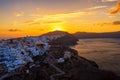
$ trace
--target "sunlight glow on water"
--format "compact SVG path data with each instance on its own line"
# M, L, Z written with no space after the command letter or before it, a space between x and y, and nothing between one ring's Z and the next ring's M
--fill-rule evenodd
M88 59L91 60L95 61L99 66L101 69L110 70L116 72L118 74L120 74L120 39L81 39L77 42L79 43L75 46L74 45L74 49L76 49L79 53L79 55Z

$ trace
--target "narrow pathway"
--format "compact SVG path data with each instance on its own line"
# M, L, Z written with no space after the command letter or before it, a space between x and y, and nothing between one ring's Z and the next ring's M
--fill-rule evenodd
M50 66L51 66L59 72L60 73L54 74L50 76L51 80L55 80L55 78L53 77L64 75L65 73L65 72L61 70L61 69L57 67L53 64L50 64Z
M19 74L21 73L11 72L13 73L8 73L4 75L1 77L0 76L0 80L2 80L13 75Z
M56 73L50 76L50 78L51 80L55 80L56 75L57 76L60 76L65 74L65 72L61 70L61 69L54 65L57 61L56 61L55 57L51 55L49 53L45 53L48 55L48 58L53 59L51 60L47 59L49 60L47 61L50 66L54 68L57 72L60 72L56 74ZM51 57L52 58L50 58L50 57Z

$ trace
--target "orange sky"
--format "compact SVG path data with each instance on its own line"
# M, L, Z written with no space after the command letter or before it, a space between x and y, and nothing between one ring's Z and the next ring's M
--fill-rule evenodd
M1 9L0 18L0 39L7 38L19 37L28 35L30 36L34 36L42 34L50 31L59 30L67 31L71 33L80 32L107 32L120 31L120 4L119 0L73 0L43 0L8 0L0 0L0 11Z

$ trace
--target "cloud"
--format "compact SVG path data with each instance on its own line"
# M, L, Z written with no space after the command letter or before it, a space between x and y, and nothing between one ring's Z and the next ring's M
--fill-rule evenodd
M34 20L28 20L22 23L24 23L30 25L40 24L41 22L40 18L38 21L38 18Z
M90 16L96 14L96 12L94 11L84 11L86 12L82 11L76 11L72 12L65 12L61 13L51 14L44 15L40 17L35 18L32 20L24 21L23 23L30 25L42 24L40 25L44 24L42 25L46 24L50 24L48 25L54 24L61 23L59 24L64 24L65 21L69 19L77 18L85 16Z
M99 26L112 25L116 25L116 26L120 25L120 21L115 21L111 22L104 22L92 24L95 26L98 25Z
M94 11L88 11L90 12L85 11L81 11L77 10L76 11L66 12L60 12L53 14L43 16L46 17L55 17L68 18L76 17L81 16L83 16L86 15L84 16L89 15L93 15L94 13Z
M58 23L62 23L64 21L57 20L53 20L55 21L49 21L43 22L46 24Z
M103 2L112 2L117 1L119 0L100 0Z
M19 29L10 29L7 31L12 32L17 32L22 30Z
M19 17L20 17L24 16L24 12L20 11L21 12L16 12L15 11L14 16Z
M116 14L120 13L120 2L117 2L116 6L110 9L110 14Z
M33 20L28 20L23 23L33 23L35 21Z
M95 6L87 9L88 10L93 10L105 8L108 6Z
M31 25L42 24L40 23L42 22L34 22L30 24L28 25Z
M120 25L120 21L115 21L111 24L116 25Z
M96 23L93 25L97 26L95 25L103 27L105 25L111 25L111 23L109 22L102 22L100 23Z
M42 18L45 20L52 20L50 19L54 20L58 19L56 20L61 19L65 19L78 17L82 17L88 15L86 16L90 15L94 15L96 13L92 11L87 12L86 10L86 12L82 11L76 11L72 12L61 13L50 15L46 15Z

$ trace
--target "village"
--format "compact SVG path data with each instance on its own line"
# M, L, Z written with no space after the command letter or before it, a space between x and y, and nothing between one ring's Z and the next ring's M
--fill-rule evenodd
M16 40L18 39L13 39L5 40L1 41L0 52L1 57L0 64L5 63L8 69L8 72L12 71L17 68L21 66L19 65L21 65L27 62L33 62L32 57L32 56L43 55L48 48L48 45L46 41L45 43L45 39L43 43L42 38L38 39L40 38L36 38L26 37L25 38L18 40L20 39Z
M22 38L18 39L20 38L15 39L1 40L0 45L0 66L1 74L14 71L14 70L19 68L23 65L27 64L29 62L34 63L34 60L32 58L36 56L42 56L46 54L50 47L49 43L48 45L49 40L55 39L61 36L52 36L54 37L49 36L35 37L31 37L27 36L27 37ZM69 51L66 51L64 57L63 59L63 57L56 59L54 57L49 54L47 54L48 56L46 59L47 62L51 64L64 62L64 58L70 58L71 55Z

